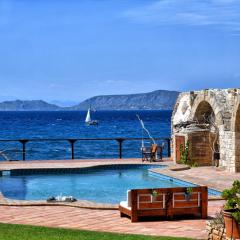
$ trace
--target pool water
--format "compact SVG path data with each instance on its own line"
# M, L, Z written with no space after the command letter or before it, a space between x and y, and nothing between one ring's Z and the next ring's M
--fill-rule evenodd
M87 200L102 203L119 203L119 201L125 200L127 190L141 188L161 188L183 186L193 186L191 183L182 185L181 182L172 181L168 179L160 178L151 173L148 169L153 168L153 165L144 166L142 165L137 165L130 168L127 166L115 167L110 169L101 167L101 168L86 169L79 173L61 173L37 174L10 176L4 176L0 177L0 190L6 198L10 198L24 200L35 200L46 199L52 196L64 195L68 196L72 196L78 199ZM160 165L154 167L165 167Z

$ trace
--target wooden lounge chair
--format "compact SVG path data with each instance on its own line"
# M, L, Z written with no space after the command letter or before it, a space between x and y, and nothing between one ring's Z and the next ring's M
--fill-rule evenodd
M186 192L188 188L184 187L170 188L148 189L137 189L128 191L127 201L123 202L120 202L119 208L121 217L125 216L129 216L132 222L137 222L140 217L169 217L173 218L175 216L195 215L199 216L204 219L207 218L208 196L208 191L206 186L202 186L198 187L192 187L190 195Z
M143 148L142 155L142 162L147 161L151 161L149 162L156 161L156 156L158 148L158 145L156 144L152 144L151 148L149 149L145 148L144 150Z

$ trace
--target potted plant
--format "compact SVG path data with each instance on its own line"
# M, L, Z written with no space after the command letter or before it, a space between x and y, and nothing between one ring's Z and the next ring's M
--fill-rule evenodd
M159 193L155 190L153 190L152 193L153 201L156 201L158 194Z
M188 202L190 200L193 189L192 187L187 187L187 188L184 194L185 196L185 198Z
M226 227L226 235L228 238L235 239L239 239L240 237L240 181L238 180L237 180L233 182L232 188L224 190L222 194L222 196L226 201L223 214L224 214L224 219Z

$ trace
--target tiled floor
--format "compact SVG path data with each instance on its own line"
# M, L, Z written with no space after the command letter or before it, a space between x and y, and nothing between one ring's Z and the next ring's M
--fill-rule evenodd
M190 220L143 222L135 223L131 223L129 219L125 218L120 218L118 210L102 210L81 208L65 206L3 206L4 200L0 205L0 222L26 224L57 227L72 228L94 230L127 233L173 236L184 236L193 238L206 239L206 221L199 219ZM240 179L240 173L230 173L216 169L212 167L200 167L175 172L165 169L159 169L158 171L173 177L192 182L205 185L221 190L232 185L233 179ZM97 165L112 164L141 163L141 159L126 159L122 160L110 159L108 160L82 160L54 161L10 162L0 163L0 170L32 168L75 168L93 166ZM209 216L212 217L219 208L223 205L223 201L209 201ZM170 165L174 164L166 158L163 165Z
M190 237L196 239L205 239L207 235L205 230L206 228L206 220L199 219L183 220L173 220L171 221L167 220L132 223L128 218L120 218L119 211L115 210L94 210L79 208L59 206L34 206L22 207L0 206L0 222L4 223L25 224L44 226L55 227L80 229L126 233L168 236L175 236ZM213 216L223 203L222 201L209 201L209 216Z
M206 185L210 188L213 188L222 191L227 188L231 187L232 184L234 180L239 180L240 178L240 172L236 173L232 173L225 171L219 169L214 167L196 167L188 170L178 171L172 171L168 169L159 169L153 170L153 171L164 174L168 176L177 178L183 180L187 181L201 185Z
M76 160L78 159L72 160L42 160L28 161L24 161L0 162L0 170L18 169L39 168L77 168L93 166L99 165L114 164L141 164L143 160L136 158L132 159L103 159L81 160ZM164 164L173 164L173 163L170 159L166 158L165 157L164 162ZM153 162L150 164L159 164L163 163L163 162ZM146 163L150 163L148 162L143 162Z

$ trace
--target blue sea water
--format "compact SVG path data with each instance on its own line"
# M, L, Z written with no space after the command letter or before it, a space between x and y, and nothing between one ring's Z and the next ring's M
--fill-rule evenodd
M0 139L39 139L48 138L52 139L69 138L117 138L121 137L142 138L142 131L141 126L135 114L139 114L148 129L154 138L169 137L170 131L171 111L98 111L93 114L92 118L99 120L99 126L86 126L84 121L86 115L86 111L70 111L48 112L0 112ZM26 160L57 159L71 159L71 150L69 142L65 141L29 141L26 146ZM75 143L75 158L81 159L92 158L118 158L118 145L117 141L79 141ZM22 145L18 142L0 142L0 151L4 151L9 159L22 159ZM123 144L123 158L134 157L141 157L140 149L141 145L141 141L125 141ZM145 141L145 145L150 146L151 141ZM163 153L166 154L166 147ZM145 133L143 137L148 137ZM161 144L162 140L157 142ZM4 158L0 157L1 161Z

